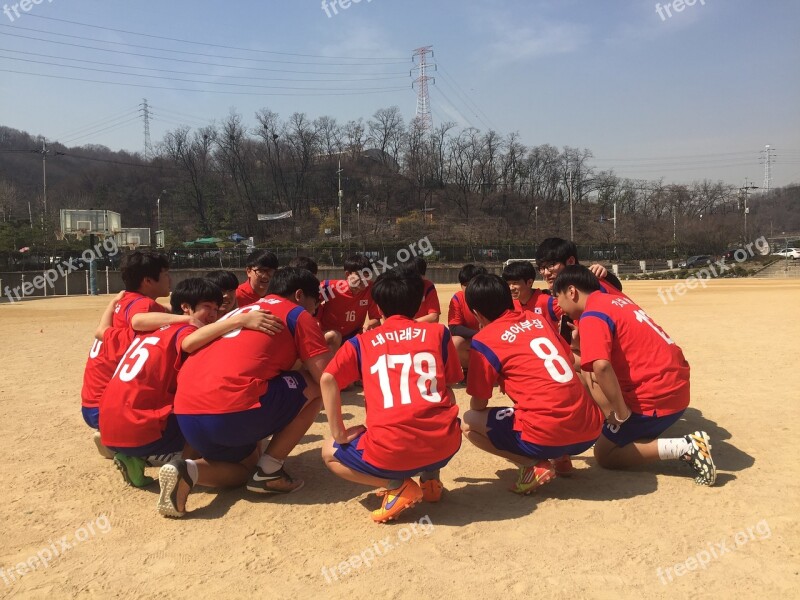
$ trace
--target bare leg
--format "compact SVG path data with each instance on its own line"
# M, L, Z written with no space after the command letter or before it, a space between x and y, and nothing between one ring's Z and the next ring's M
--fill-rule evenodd
M600 466L609 469L621 469L645 464L659 460L658 440L642 440L634 442L622 447L616 445L602 434L597 441L594 448L594 456Z
M376 488L381 487L388 487L389 480L376 477L355 471L339 462L334 456L335 451L333 438L329 438L323 446L322 453L322 457L325 464L334 474L348 481Z
M322 407L322 400L319 385L309 378L308 374L301 371L307 385L304 391L307 402L297 416L282 430L274 434L264 453L278 460L285 460L307 432L314 422Z
M458 354L462 369L466 370L468 368L469 360L469 351L471 340L460 336L453 336L452 340Z
M232 463L221 461L208 461L204 459L199 459L194 461L198 468L198 479L194 484L209 487L237 487L245 484L256 465L258 458L257 450L239 463ZM178 483L176 504L179 511L185 511L186 502L190 492L190 486L181 478Z

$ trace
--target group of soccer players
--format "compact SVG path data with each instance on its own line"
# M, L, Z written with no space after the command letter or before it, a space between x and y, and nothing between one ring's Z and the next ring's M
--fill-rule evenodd
M656 460L681 459L693 467L697 484L713 485L716 474L707 434L700 431L678 438L658 437L680 418L689 403L689 367L679 347L622 291L620 281L600 265L580 266L575 243L552 237L538 247L536 263L549 289L533 288L537 268L525 261L508 264L501 277L469 264L458 273L462 289L450 301L446 326L439 323L441 310L434 284L425 278L426 262L420 255L372 280L369 260L358 254L344 261L344 279L318 281L316 262L301 256L282 269L273 253L257 250L248 257L244 284L229 270L183 280L172 289L167 259L163 255L138 251L124 257L121 274L126 289L114 298L102 316L84 373L82 412L101 454L112 459L127 483L140 488L153 483L144 468L160 465L158 513L172 517L183 517L192 487L242 487L263 494L287 494L302 488L304 481L289 474L283 464L324 408L332 435L321 447L324 464L340 478L379 489L383 504L370 515L375 522L387 522L421 501L438 502L444 491L439 472L460 449L462 436L479 448L512 461L520 468L511 491L526 495L558 476L569 476L574 469L570 457L592 448L601 467L624 468ZM342 417L342 390L362 384L367 422L347 427ZM464 379L471 406L460 418L452 387ZM489 406L497 385L513 406ZM169 307L155 300L169 295Z

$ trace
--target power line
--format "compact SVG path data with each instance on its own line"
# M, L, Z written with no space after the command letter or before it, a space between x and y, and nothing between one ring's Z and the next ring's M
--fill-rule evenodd
M292 53L253 49L215 44L207 42L199 42L177 38L173 38L118 29L111 28L44 16L32 14L28 16L91 28L151 38L196 45L251 52L275 55L296 56L310 58L338 59L355 60L391 60L399 62L407 62L407 59L403 57L356 57L334 56Z

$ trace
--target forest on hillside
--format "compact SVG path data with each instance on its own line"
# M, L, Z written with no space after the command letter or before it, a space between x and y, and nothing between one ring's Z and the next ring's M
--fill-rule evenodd
M256 128L247 127L236 112L204 128L179 127L170 131L147 154L115 152L101 146L68 147L48 141L46 159L47 195L43 202L42 139L20 131L0 126L0 251L10 255L23 247L48 248L59 246L59 209L105 209L121 213L123 227L164 228L169 248L200 237L252 236L258 246L297 246L339 242L339 234L348 247L414 240L426 235L440 245L534 244L548 236L570 237L571 226L577 243L600 248L623 248L629 257L720 252L735 244L800 230L800 184L772 190L769 195L728 183L700 178L692 184L676 185L659 181L626 179L593 166L591 150L549 145L526 146L515 132L507 135L444 123L427 132L416 119L406 124L397 106L378 110L369 118L340 123L332 117L311 118L299 112L284 119L266 108L256 113ZM257 215L292 211L292 219L259 222ZM340 184L342 192L342 214L338 212Z

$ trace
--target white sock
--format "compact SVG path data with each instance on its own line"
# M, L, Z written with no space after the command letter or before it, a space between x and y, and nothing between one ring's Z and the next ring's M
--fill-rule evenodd
M192 480L192 486L196 483L199 477L199 473L197 463L193 460L188 459L184 462L186 462L187 471L190 479Z
M672 438L668 439L658 439L658 452L660 460L678 459L691 450L692 444L684 438Z
M258 465L265 474L271 474L276 472L282 468L285 460L280 460L273 457L265 453L258 461Z

